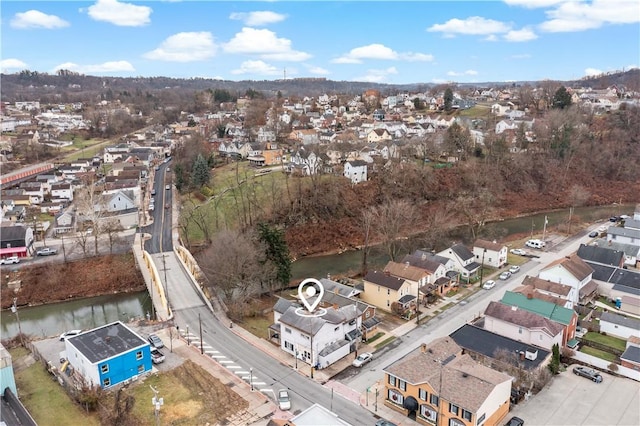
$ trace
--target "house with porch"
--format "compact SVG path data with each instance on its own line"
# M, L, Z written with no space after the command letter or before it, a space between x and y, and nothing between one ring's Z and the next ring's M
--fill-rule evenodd
M462 280L469 282L477 277L481 267L481 264L475 261L475 257L472 251L462 244L456 244L438 253L438 255L453 260L454 264L454 268L460 275Z
M328 307L325 314L320 316L307 316L300 314L301 310L307 311L297 303L284 299L279 299L274 308L274 323L269 328L271 333L277 333L279 337L281 350L306 363L317 369L325 368L351 353L356 351L358 343L361 337L362 313L354 303L338 308Z
M427 283L420 287L420 292L423 296L422 304L434 303L438 296L443 296L453 287L457 285L457 274L453 270L447 271L446 262L454 263L449 259L443 258L444 264L435 260L436 255L428 256L426 252L418 251L404 257L400 263L410 265L424 270L429 274L427 278Z
M574 290L572 294L572 300L574 304L579 304L584 305L594 298L598 289L597 283L592 280L593 268L586 263L579 257L575 254L569 256L560 258L552 262L541 270L537 277L543 280L547 280L558 283L571 286Z
M477 239L474 244L472 251L475 258L475 262L492 267L497 269L503 267L507 262L507 246L499 243L480 239Z
M364 286L364 291L360 296L363 301L369 304L388 312L392 312L393 307L397 307L407 309L416 299L417 289L412 289L411 284L402 278L395 277L389 272L373 270L368 272L363 280Z
M494 425L501 424L509 411L512 377L492 369L476 362L458 346L452 338L447 336L422 345L384 369L384 405L406 415L420 424L442 426L459 426Z

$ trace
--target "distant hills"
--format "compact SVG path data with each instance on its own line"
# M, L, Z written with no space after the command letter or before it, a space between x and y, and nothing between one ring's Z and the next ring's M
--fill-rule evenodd
M0 95L2 101L11 102L18 100L36 100L63 93L66 101L81 101L95 95L109 91L116 93L128 92L132 94L170 90L182 92L224 89L231 93L240 95L251 89L268 95L281 92L283 96L297 95L316 96L324 93L331 94L360 94L369 89L379 90L383 95L396 93L400 91L424 92L435 86L451 86L463 88L505 87L525 85L535 86L540 82L534 81L465 83L453 83L436 85L432 83L394 84L327 80L322 78L305 78L281 80L260 80L232 81L197 78L141 77L101 77L69 73L61 75L52 75L26 71L14 74L1 74L2 91ZM603 89L613 85L623 86L630 90L640 91L640 69L636 68L627 71L605 74L595 77L571 81L557 82L568 87L590 87L594 89Z

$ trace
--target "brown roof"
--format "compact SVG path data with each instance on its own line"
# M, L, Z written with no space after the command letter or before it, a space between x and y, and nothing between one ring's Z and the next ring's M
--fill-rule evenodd
M561 284L546 280L541 279L537 277L527 276L522 280L522 285L526 286L530 286L534 289L542 290L551 293L564 296L568 296L572 288L572 287L567 285Z
M424 258L424 260L421 256L413 255L407 255L403 258L401 263L408 263L413 266L423 269L428 272L432 273L432 274L436 272L438 268L443 265L435 261Z
M396 291L400 289L405 282L405 280L390 275L382 271L369 271L364 278L364 280Z
M385 267L383 272L387 272L394 276L408 280L416 282L428 275L431 275L426 270L410 265L409 262L404 263L400 263L389 261Z
M541 329L547 332L551 336L555 336L562 332L564 328L563 325L532 312L513 306L506 305L496 301L492 301L486 309L484 315L530 329Z
M544 270L550 269L552 266L560 265L564 268L576 278L581 281L594 272L594 270L585 262L574 253L573 255L558 259L555 261L550 263Z
M473 412L477 411L497 385L512 380L509 376L477 363L467 355L462 355L462 349L449 337L444 337L433 341L428 345L423 345L408 354L385 369L390 374L414 385L427 384L444 399Z
M594 293L598 288L597 284L595 281L591 280L579 290L579 297L582 298L586 296L588 296Z
M485 240L477 239L474 244L474 247L485 248L488 250L499 252L504 246L503 244L500 244L496 242L493 242Z
M523 286L525 285L514 288L513 292L522 294L528 297L537 299L556 304L556 305L560 306L564 306L569 299L564 299L558 296L554 296L546 293L542 293L531 286Z

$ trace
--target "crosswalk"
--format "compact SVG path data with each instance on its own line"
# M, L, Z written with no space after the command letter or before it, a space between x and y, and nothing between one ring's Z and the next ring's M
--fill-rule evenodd
M248 371L245 367L239 365L234 361L229 359L211 346L203 341L201 342L198 336L192 333L188 333L184 330L179 330L182 336L188 344L202 349L203 353L210 357L221 365L229 370L239 377L249 385L252 390L256 390L263 393L272 398L275 399L275 393L272 389L267 387L267 383L261 380L258 374L257 376L251 367Z

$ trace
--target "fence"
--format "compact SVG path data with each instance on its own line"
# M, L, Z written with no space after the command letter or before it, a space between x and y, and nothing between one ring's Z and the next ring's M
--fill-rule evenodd
M619 375L638 381L640 381L640 371L635 370L616 364L618 368L615 373L610 371L607 367L611 364L609 361L587 354L580 352L576 352L573 359L595 367L608 372Z

